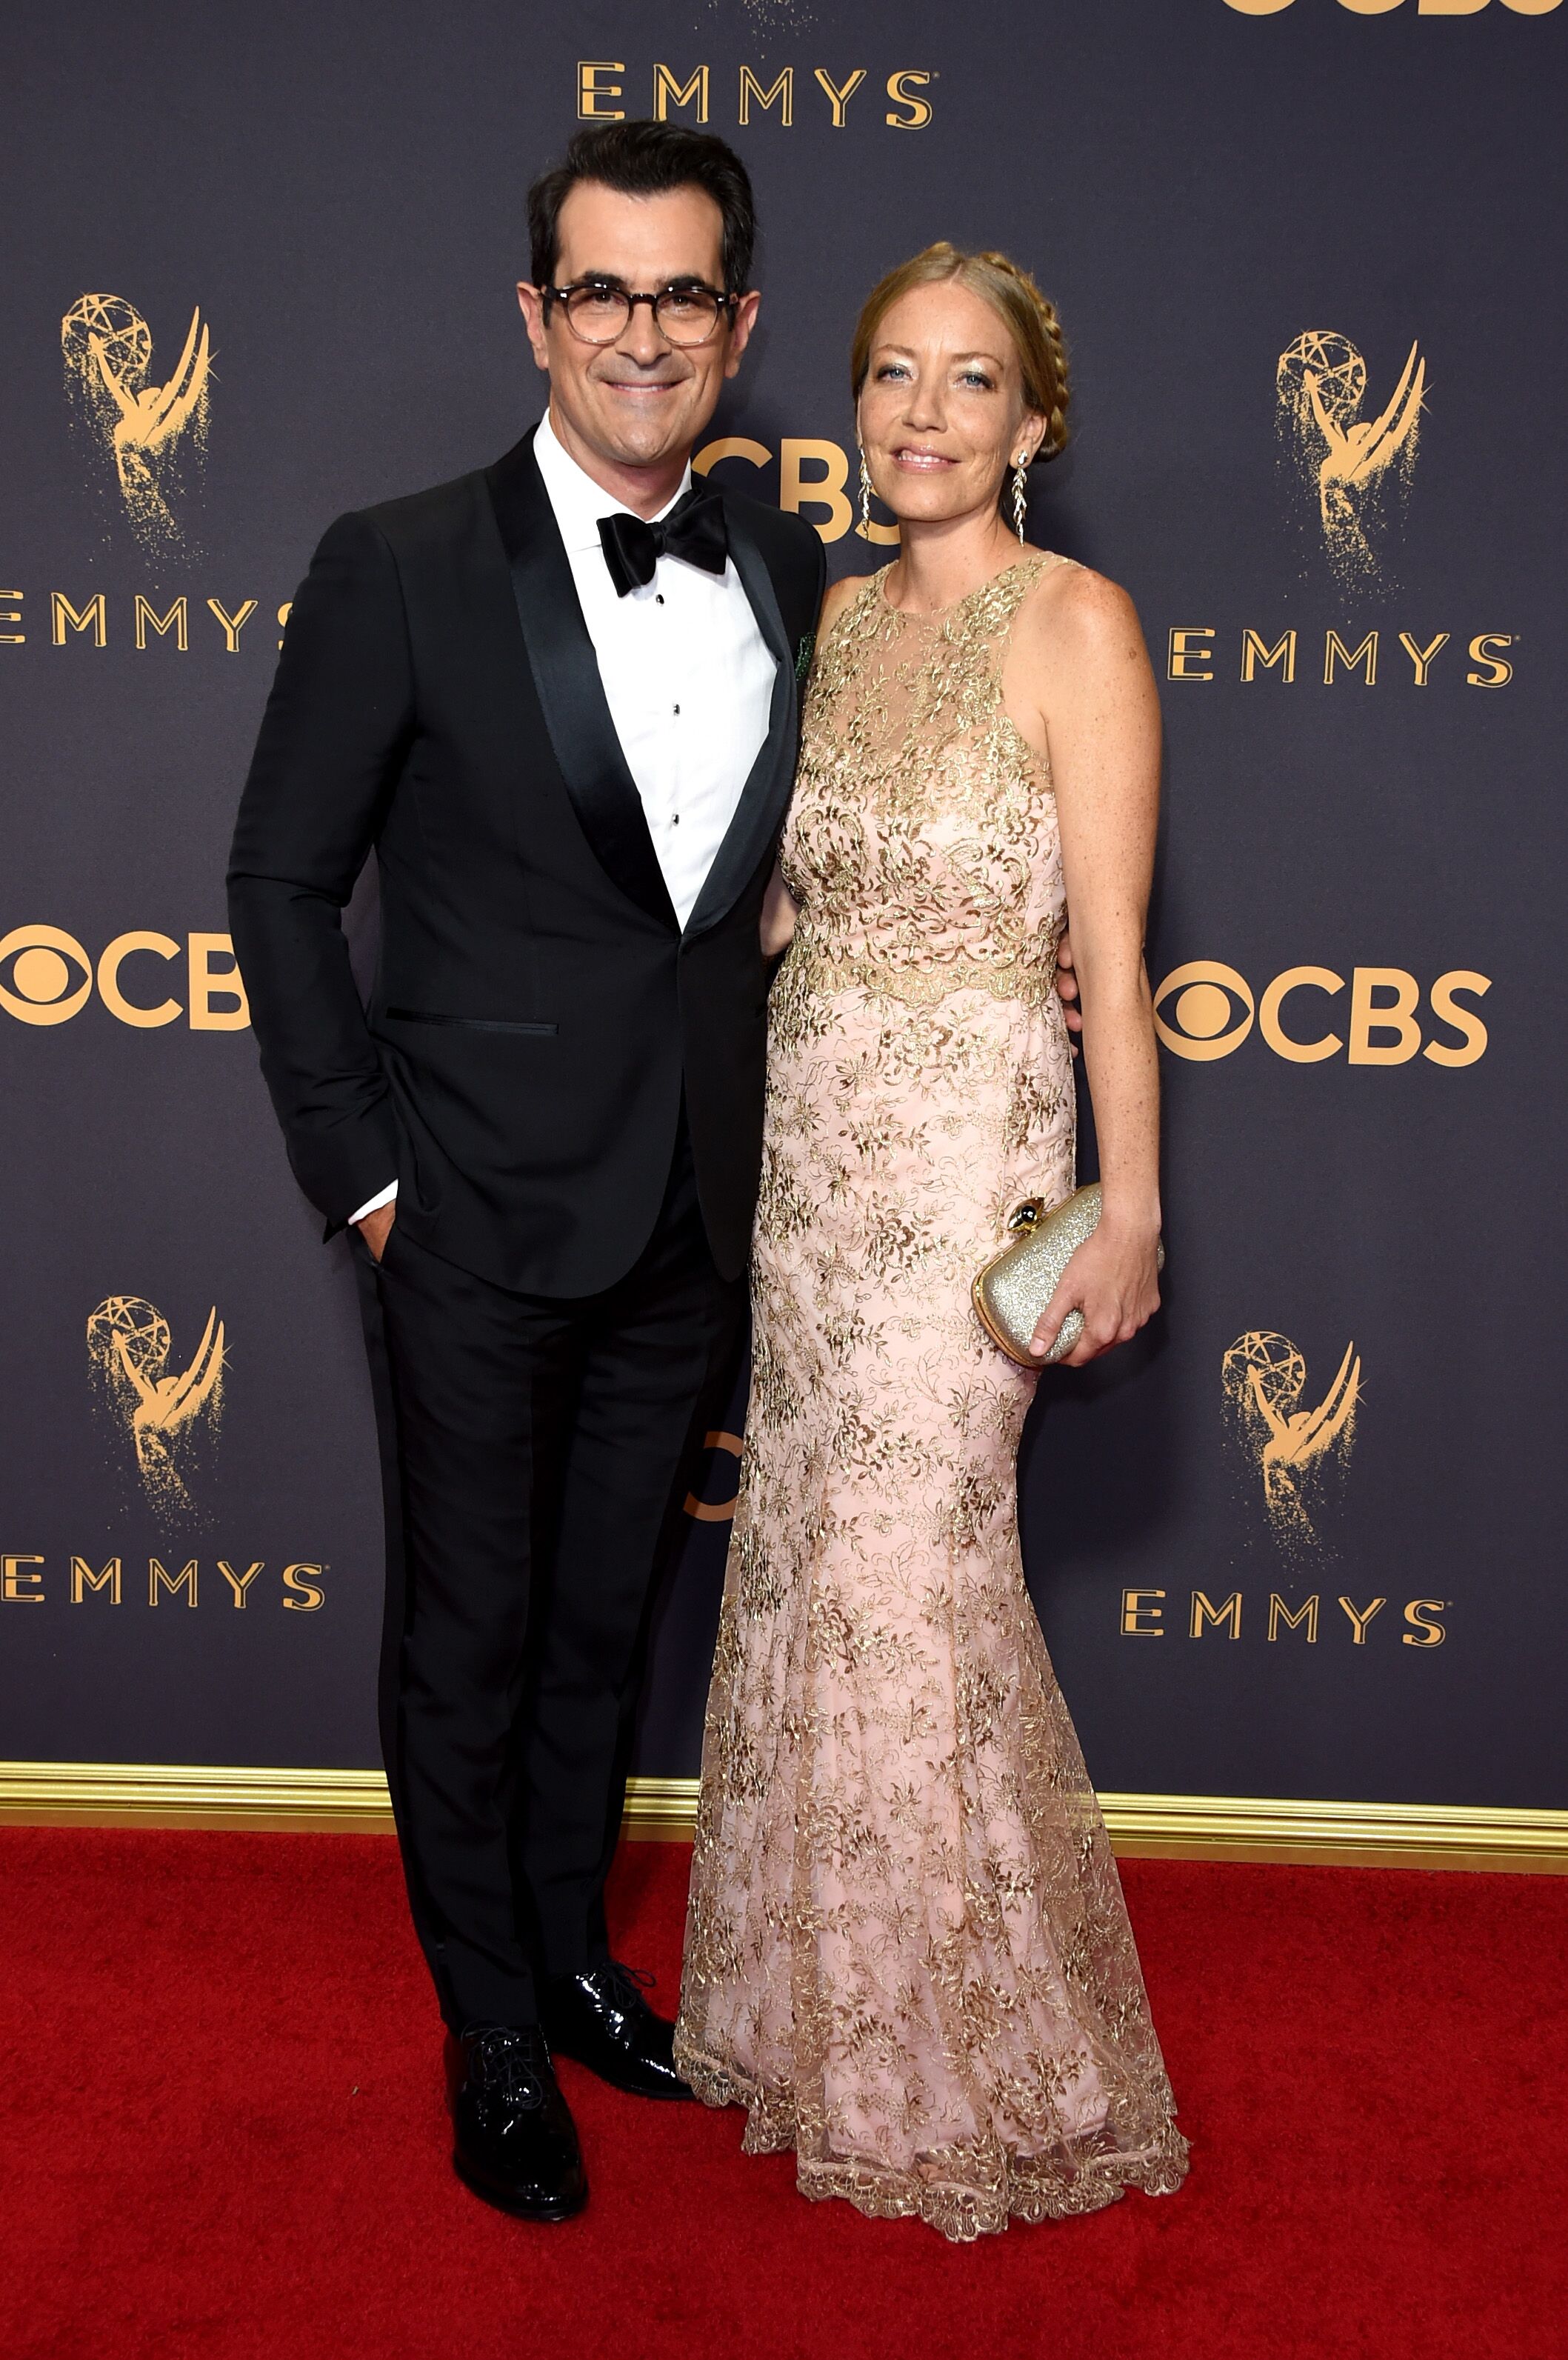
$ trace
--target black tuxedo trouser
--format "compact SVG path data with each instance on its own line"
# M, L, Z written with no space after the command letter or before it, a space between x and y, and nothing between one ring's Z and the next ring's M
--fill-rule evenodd
M674 1541L691 1458L733 1365L745 1284L720 1278L706 1243L683 1120L668 1189L651 1239L630 1273L602 1295L568 1301L515 1294L447 1262L392 1230L382 1265L356 1249L382 1448L389 1561L382 1678L382 1741L415 1922L449 2027L536 2021L535 1973L574 1973L608 1957L602 1893L618 1833L647 1612L655 1579Z

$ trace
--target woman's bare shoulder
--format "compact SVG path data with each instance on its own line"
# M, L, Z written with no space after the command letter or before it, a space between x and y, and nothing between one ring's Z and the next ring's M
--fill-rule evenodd
M818 641L824 641L848 609L866 590L869 577L859 574L851 574L830 585L824 596L819 620Z
M1128 627L1138 629L1137 611L1128 591L1105 575L1074 561L1060 560L1044 567L1020 606L1018 620L1035 626L1047 625L1055 631L1070 630L1080 641L1124 636Z
M1014 650L1029 670L1114 663L1145 652L1141 628L1134 602L1125 588L1091 568L1066 561L1044 567L1019 606L1013 635Z

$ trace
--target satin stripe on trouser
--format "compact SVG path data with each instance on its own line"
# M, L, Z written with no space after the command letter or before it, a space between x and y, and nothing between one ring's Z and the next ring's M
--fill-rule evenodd
M683 1124L668 1193L652 1237L630 1273L602 1295L568 1303L508 1293L392 1234L380 1271L359 1251L387 1491L388 1617L383 1659L383 1741L414 1916L449 2025L534 2020L534 1972L572 1972L608 1955L602 1897L623 1803L627 1746L650 1590L674 1539L691 1454L730 1369L745 1290L718 1277L705 1241Z

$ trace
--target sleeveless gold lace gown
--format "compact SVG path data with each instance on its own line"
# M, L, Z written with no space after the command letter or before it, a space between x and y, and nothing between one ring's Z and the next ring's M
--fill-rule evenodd
M1035 1381L990 1345L972 1312L969 1284L1020 1196L1060 1200L1074 1185L1073 1102L1068 1043L1052 978L1064 892L1050 772L1003 712L999 672L1017 609L1053 559L1035 552L944 614L917 618L889 607L877 575L849 603L818 654L782 867L801 917L772 992L765 1160L755 1243L753 1390L705 1740L677 2058L702 2099L748 2107L747 2151L795 2147L803 2193L844 2196L872 2215L919 2215L954 2239L1179 2186L1186 2161L1108 1840L1022 1578L1016 1526L1015 1455Z

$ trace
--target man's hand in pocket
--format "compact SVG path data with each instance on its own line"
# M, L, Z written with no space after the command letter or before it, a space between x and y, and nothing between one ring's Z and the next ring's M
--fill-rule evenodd
M390 1202L366 1214L355 1226L366 1243L376 1263L380 1264L396 1217L396 1203Z

